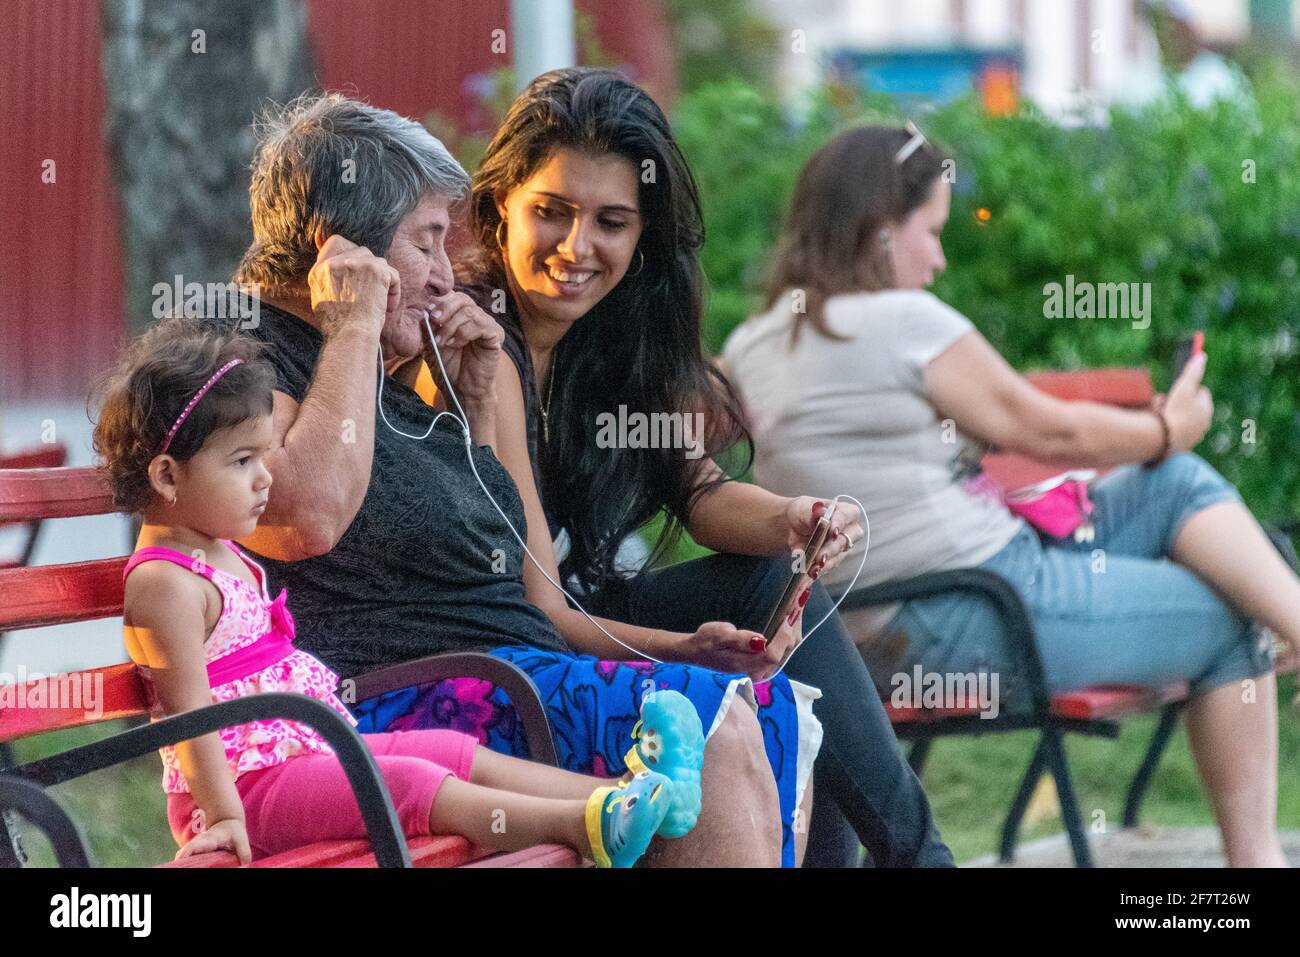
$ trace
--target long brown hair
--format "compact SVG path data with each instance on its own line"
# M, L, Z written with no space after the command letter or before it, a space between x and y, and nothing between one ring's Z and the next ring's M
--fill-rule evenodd
M940 150L924 142L900 162L896 159L912 139L913 133L905 128L865 126L841 132L819 149L801 171L776 251L768 287L768 309L789 289L803 292L802 308L796 311L792 342L806 321L827 338L840 339L825 323L824 304L832 295L892 288L895 280L887 248L880 235L888 225L899 223L926 202L949 157Z

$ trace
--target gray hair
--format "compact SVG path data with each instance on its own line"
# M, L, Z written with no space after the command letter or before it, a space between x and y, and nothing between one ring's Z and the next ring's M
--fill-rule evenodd
M235 280L281 292L302 281L316 260L315 233L318 225L328 234L338 234L382 257L386 254L399 224L429 192L454 202L465 196L470 178L441 142L418 123L388 110L335 94L305 94L281 107L273 107L255 121L258 144L254 154L249 191L254 240L237 268Z

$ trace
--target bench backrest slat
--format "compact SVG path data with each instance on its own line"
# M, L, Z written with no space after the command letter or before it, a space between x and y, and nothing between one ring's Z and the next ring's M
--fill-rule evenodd
M128 558L122 557L71 564L20 568L0 569L0 632L111 617L122 614L123 592L122 573Z
M1150 373L1146 368L1100 368L1068 371L1044 371L1028 373L1026 377L1039 389L1058 398L1072 401L1085 400L1111 405L1133 408L1149 406L1154 394Z
M0 471L0 522L106 514L116 513L109 489L102 476L93 467L20 469Z
M147 713L147 699L144 684L135 665L130 662L51 677L32 678L24 674L27 680L0 687L0 741L9 741L30 735Z
M0 454L0 470L50 468L56 468L65 464L67 457L67 448L61 444L50 444L4 454Z

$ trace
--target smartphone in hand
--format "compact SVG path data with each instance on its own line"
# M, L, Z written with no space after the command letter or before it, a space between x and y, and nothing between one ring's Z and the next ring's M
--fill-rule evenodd
M774 608L762 632L765 640L769 643L774 639L784 620L790 613L794 602L811 581L810 571L829 533L831 521L824 515L818 522L802 553L802 560L792 572L791 577Z
M1182 337L1177 344L1175 352L1173 381L1176 381L1191 358L1202 353L1204 344L1204 332L1199 330L1190 336Z

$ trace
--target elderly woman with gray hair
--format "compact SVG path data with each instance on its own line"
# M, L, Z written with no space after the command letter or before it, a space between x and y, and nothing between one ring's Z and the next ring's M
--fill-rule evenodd
M266 562L274 588L287 587L294 600L298 642L344 677L446 651L487 651L524 669L538 686L556 735L561 764L571 770L613 776L646 758L646 737L633 738L643 693L668 687L687 695L708 732L702 776L672 792L698 824L681 840L653 844L648 860L661 865L787 865L796 861L794 816L811 808L809 773L821 736L809 702L817 694L779 677L762 695L784 700L784 708L765 705L761 727L749 678L686 665L603 661L566 646L545 614L527 600L522 579L524 512L517 489L494 453L495 379L504 334L496 321L455 288L445 245L452 206L468 188L468 176L438 141L419 125L388 111L336 95L302 98L262 120L250 191L254 239L235 276L258 290L257 317L248 332L263 343L277 374L272 447L265 461L275 480L258 530L243 543ZM356 705L362 731L391 731L445 724L474 733L496 750L516 751L523 741L505 697L480 681L458 680L382 696ZM434 409L446 412L447 384L459 399L469 434L453 414L437 416L415 390L422 357L439 372L429 335L436 336L445 375ZM723 622L709 626L748 642L752 636Z

